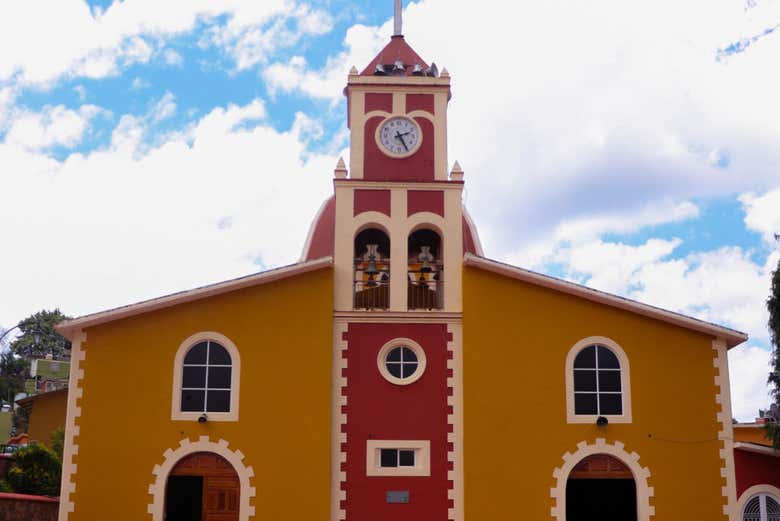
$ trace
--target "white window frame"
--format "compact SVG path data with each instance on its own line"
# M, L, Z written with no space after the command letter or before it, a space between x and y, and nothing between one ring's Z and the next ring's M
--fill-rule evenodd
M196 421L205 414L209 422L213 421L234 422L239 420L239 398L241 365L239 352L235 344L228 338L220 333L212 332L199 332L189 337L181 343L174 357L171 411L171 419L178 421ZM230 408L229 412L211 412L181 411L181 402L183 370L184 359L191 348L203 341L212 341L221 345L227 350L231 358L231 363Z
M373 440L367 440L366 451L366 476L430 476L430 440ZM413 450L415 454L415 466L381 467L381 449Z
M743 521L745 512L744 511L750 501L757 496L769 496L780 504L780 489L772 485L766 484L760 484L752 486L745 490L738 500L737 502L739 521ZM761 521L765 521L765 511L761 517Z
M416 342L407 338L396 338L383 345L377 356L377 365L380 373L388 382L401 386L409 385L420 379L423 375L427 365L427 361L424 349ZM386 359L391 350L399 347L406 347L414 351L417 357L418 367L414 374L406 378L400 378L396 377L389 372L386 366Z
M601 336L592 336L580 340L571 347L567 355L565 363L565 375L567 423L576 424L595 423L599 416L603 416L611 423L632 423L630 375L629 360L621 346L616 342L609 338ZM582 350L592 345L600 345L612 351L616 356L620 364L621 382L622 414L617 415L595 414L575 414L574 385L574 361L576 357Z

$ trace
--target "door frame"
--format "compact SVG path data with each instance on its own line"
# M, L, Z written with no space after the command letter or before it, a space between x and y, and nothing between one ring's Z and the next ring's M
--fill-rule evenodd
M153 478L148 490L152 498L147 507L147 512L152 515L152 521L164 521L165 494L168 477L177 463L189 455L200 452L214 453L228 461L232 466L238 476L240 486L239 507L239 521L248 521L255 516L255 507L250 505L251 500L255 497L256 490L251 481L254 475L253 467L244 465L244 454L239 450L231 451L228 442L222 439L217 442L211 441L208 436L202 436L194 442L187 438L180 441L176 449L168 449L164 451L162 464L155 465L152 471Z

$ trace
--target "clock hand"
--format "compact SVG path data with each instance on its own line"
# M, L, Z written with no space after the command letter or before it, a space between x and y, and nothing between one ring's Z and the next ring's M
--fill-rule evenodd
M402 134L400 132L396 132L396 136L395 137L400 140L406 151L409 151L408 147L405 142L403 138L403 136L409 133L409 132Z

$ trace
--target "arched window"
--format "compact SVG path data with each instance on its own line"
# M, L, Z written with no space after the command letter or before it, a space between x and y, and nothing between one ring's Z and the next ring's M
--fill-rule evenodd
M595 422L598 417L602 416L615 423L627 423L631 421L629 373L628 360L620 345L609 339L602 337L590 337L579 342L570 350L566 364L567 414L569 423L586 423Z
M196 420L205 414L208 420L234 421L238 419L238 389L240 366L238 351L233 343L222 335L215 333L199 333L186 340L180 347L174 363L174 388L172 412L172 418L182 420Z
M742 521L780 521L780 500L769 494L761 493L754 496L747 501L742 513Z
M191 347L184 358L183 365L181 403L181 410L185 412L229 412L230 406L232 360L226 349L216 341L206 340Z
M354 309L387 309L389 305L390 275L390 240L384 231L374 228L368 228L357 234L354 241Z
M443 304L444 268L442 260L441 241L439 234L429 229L419 229L409 235L408 242L408 291L407 295L408 309L441 309Z

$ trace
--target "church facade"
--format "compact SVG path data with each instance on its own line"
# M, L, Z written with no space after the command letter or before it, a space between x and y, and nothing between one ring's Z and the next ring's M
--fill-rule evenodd
M345 91L351 140L349 165L340 160L333 174L334 195L317 212L298 264L75 319L58 328L73 342L60 520L238 521L261 520L383 521L544 520L739 520L726 351L747 339L739 332L492 260L483 254L476 228L462 204L464 173L457 163L450 167L447 143L447 110L451 93L449 73L422 59L397 32L364 71L351 70Z

